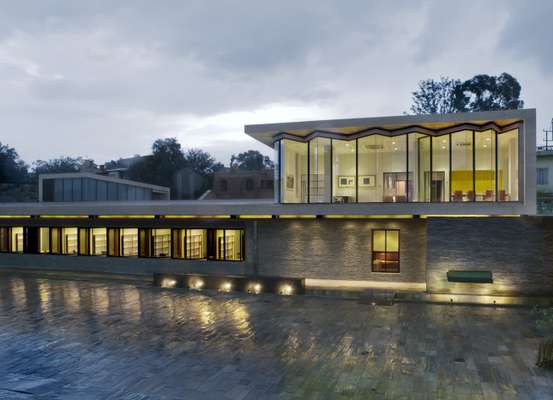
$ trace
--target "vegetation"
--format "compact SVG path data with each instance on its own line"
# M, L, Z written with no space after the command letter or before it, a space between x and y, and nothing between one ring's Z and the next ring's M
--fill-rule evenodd
M28 167L23 160L20 159L16 150L8 145L0 143L0 183L24 183L28 178Z
M268 156L263 156L259 151L253 150L249 150L249 151L241 153L237 155L232 155L230 165L231 168L235 168L243 170L252 170L271 169L275 167L273 163Z
M419 82L418 89L412 93L412 101L411 112L415 114L427 114L463 112L488 111L518 109L524 107L524 102L520 99L521 87L517 79L506 72L498 76L492 76L481 74L463 82L459 80L441 76L440 80L429 79Z

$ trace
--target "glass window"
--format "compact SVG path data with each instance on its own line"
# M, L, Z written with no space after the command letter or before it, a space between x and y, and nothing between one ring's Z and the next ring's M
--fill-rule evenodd
M63 201L65 202L69 202L73 201L72 192L72 179L70 178L61 179L63 180Z
M42 191L43 201L54 201L54 180L52 179L44 179L42 182L43 186L42 187Z
M491 130L480 132L475 132L475 179L476 201L495 201L496 193L496 151L495 146L496 136L495 132Z
M128 187L130 186L123 184L118 184L118 200L121 201L127 201L128 199Z
M332 140L332 152L333 164L332 168L333 178L333 194L332 198L333 202L344 203L356 202L356 141Z
M372 272L398 273L400 272L399 235L399 230L372 230Z
M88 178L84 178L83 181L83 200L86 201L93 201L97 200L97 181L93 179Z
M281 146L282 171L281 194L281 201L284 203L307 203L307 143L283 139Z
M329 203L331 200L331 194L330 190L331 186L331 140L327 138L315 138L309 142L309 173L310 175L309 190L310 203Z
M110 201L114 201L118 200L117 196L118 196L117 184L112 182L108 182L107 185L108 191L107 200Z
M171 229L152 229L152 257L171 257Z
M186 229L186 259L207 259L207 230L203 229Z
M62 249L62 237L61 228L57 227L52 227L54 228L50 228L50 237L51 253L54 254L60 254Z
M548 177L549 174L548 173L549 169L547 168L537 168L537 184L540 185L548 185L549 180Z
M82 179L80 178L73 178L72 180L71 178L72 184L72 201L82 201Z
M237 229L218 229L215 234L216 242L216 260L222 260L239 261L244 259L243 254L243 230Z
M90 228L90 255L107 255L107 232L106 228Z
M150 229L140 228L139 231L139 256L142 257L151 257L151 238L152 238Z
M409 148L408 160L409 164L408 169L409 173L408 192L409 201L416 202L421 202L430 201L430 186L428 177L430 172L430 137L419 133L412 133L408 135L408 150Z
M450 135L441 135L443 136L432 137L432 179L430 185L430 198L432 202L440 202L449 201L449 180L450 162L449 158L450 140Z
M459 202L462 201L475 201L473 173L473 131L463 131L451 134L451 200Z
M90 255L90 240L89 229L87 228L78 228L79 240L79 255Z
M23 252L24 250L24 228L22 227L13 227L11 228L10 237L10 250L12 253L16 253Z
M274 143L275 164L274 171L274 182L276 188L281 188L280 184L280 145L281 141L280 140ZM275 190L274 193L274 200L277 204L280 200L279 196L280 196L279 190Z
M63 201L64 196L63 187L64 187L63 183L63 179L54 179L54 201L59 202Z
M151 200L152 200L152 190L150 189L143 189L144 193L144 200L148 201Z
M67 255L73 254L77 254L78 248L78 228L61 228L61 234L62 238L61 242L62 250L62 254Z
M9 235L10 235L8 227L0 227L0 252L8 252L9 250Z
M46 227L43 227L39 228L39 253L50 253L50 229Z
M498 201L518 201L519 198L518 193L518 166L519 162L518 157L518 129L507 132L503 133L497 135L498 157Z
M137 200L136 195L137 197L136 188L137 187L129 186L128 186L128 199L129 201L133 201Z
M122 255L126 257L134 257L138 256L138 228L125 228L120 230L121 237L121 241Z
M95 180L97 188L97 201L106 201L107 199L107 185L105 181L103 181Z
M358 190L360 202L403 202L407 201L407 172L406 157L407 135L403 135L394 137L387 137L379 135L374 135L358 139L358 156L359 186Z
M121 255L120 250L120 228L107 228L107 255L113 257L117 257Z

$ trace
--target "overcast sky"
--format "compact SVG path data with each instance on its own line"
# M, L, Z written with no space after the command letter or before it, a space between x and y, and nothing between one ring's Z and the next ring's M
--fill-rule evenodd
M254 148L272 156L270 148L255 142L243 133L244 124L316 119L398 115L409 109L411 94L421 79L445 76L467 79L480 72L495 75L505 71L515 76L521 84L526 108L537 108L539 137L553 115L553 1L380 1L270 1L250 0L224 1L112 1L1 0L0 5L0 141L14 147L26 162L66 155L91 157L98 162L149 152L153 139L176 136L184 148L199 147L210 152L227 165L231 154Z

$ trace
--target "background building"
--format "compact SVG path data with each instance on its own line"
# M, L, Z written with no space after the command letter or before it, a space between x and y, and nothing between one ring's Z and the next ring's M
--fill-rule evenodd
M59 173L57 174L43 174L39 176L39 202L70 202L93 201L135 201L166 200L170 200L170 188L103 175L91 173Z
M234 168L226 168L214 173L213 187L206 199L271 199L274 195L274 172L272 169L254 170L242 170Z

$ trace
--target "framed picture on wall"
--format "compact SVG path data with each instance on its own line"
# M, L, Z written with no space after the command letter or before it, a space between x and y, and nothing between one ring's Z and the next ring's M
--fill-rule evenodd
M353 188L355 185L355 178L352 176L338 176L338 187L341 188Z
M286 189L289 190L294 190L295 183L293 175L287 175L286 178Z
M363 176L359 176L359 186L362 187L375 187L376 183L376 176L374 175L367 175Z

